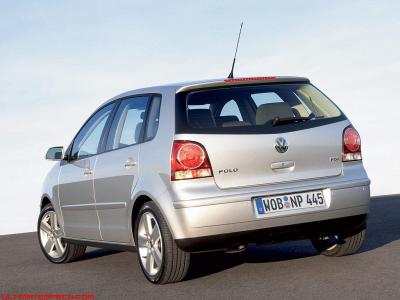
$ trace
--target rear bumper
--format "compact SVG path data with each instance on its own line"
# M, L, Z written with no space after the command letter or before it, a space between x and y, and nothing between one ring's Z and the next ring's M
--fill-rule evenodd
M288 240L292 240L310 238L323 236L327 236L340 233L346 236L357 232L366 227L367 215L359 215L354 216L306 223L254 230L223 234L202 237L182 239L176 239L177 246L186 251L194 252L233 248L237 246L251 243L262 244L280 242Z
M340 219L354 216L367 215L369 210L370 194L368 178L351 182L344 182L340 184L304 186L291 190L280 191L279 193L286 193L306 191L319 189L324 191L327 207L322 209L307 209L295 211L283 215L275 214L259 219L256 214L252 197L275 194L270 192L255 191L251 193L229 195L229 203L225 197L210 198L201 200L185 201L175 201L173 206L168 210L167 217L174 238L182 248L201 248L199 245L208 240L219 239L224 240L232 234L235 236L235 243L240 243L240 237L249 235L253 241L257 242L254 236L267 234L271 229L276 237L281 229L286 232L287 226L300 227L304 224L314 224L311 226L319 226L315 222ZM242 243L248 242L246 238ZM296 233L295 229L290 231ZM267 238L266 242L271 239Z

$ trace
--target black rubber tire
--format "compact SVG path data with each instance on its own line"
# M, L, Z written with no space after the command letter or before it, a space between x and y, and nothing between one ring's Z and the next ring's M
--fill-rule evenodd
M344 237L338 236L336 243L331 243L324 241L320 239L311 239L312 244L319 253L326 256L337 257L349 255L356 253L361 247L364 241L366 233L366 229L364 228L361 230L354 234Z
M147 274L139 256L139 250L138 253L138 260L144 274L149 281L155 284L164 284L178 282L184 279L188 272L190 263L191 256L189 252L185 252L178 247L174 240L167 224L163 216L157 206L152 202L150 201L143 204L136 218L134 228L134 233L135 241L138 241L137 236L139 221L142 215L146 212L151 212L155 217L158 223L160 229L163 246L163 258L162 265L159 272L153 276Z
M50 211L54 211L54 209L52 205L51 204L47 204L41 211L39 215L37 226L37 235L39 244L42 251L44 255L50 262L58 264L62 263L66 263L80 259L84 254L86 250L86 246L84 245L78 245L69 243L65 243L66 247L66 251L65 252L62 256L58 258L54 258L48 255L43 247L43 246L40 240L40 224L42 217L46 212Z

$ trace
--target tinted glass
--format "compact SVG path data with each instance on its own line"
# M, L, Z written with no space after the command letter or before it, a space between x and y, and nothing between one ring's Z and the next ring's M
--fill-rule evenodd
M140 141L141 135L143 128L143 122L145 115L148 99L147 95L140 97L136 97L123 100L120 105L111 126L106 148L109 150L116 149L139 143Z
M276 93L272 92L267 92L265 93L256 93L251 95L252 100L254 101L257 107L258 107L263 104L270 103L275 103L284 102Z
M297 83L295 84L281 84L258 86L235 87L191 92L187 94L185 106L187 125L194 133L198 128L203 133L208 132L204 129L210 129L209 132L231 132L229 128L245 127L240 131L244 132L248 128L250 132L260 131L261 132L267 132L267 128L277 126L276 119L308 119L301 121L314 122L316 126L321 119L334 119L342 116L340 110L323 94L311 84L303 83ZM291 122L283 124L286 125Z
M235 100L230 100L224 105L219 116L224 117L234 117L232 118L239 120L237 121L242 121L243 119L241 113Z
M92 116L83 127L78 134L75 139L72 147L71 158L73 159L77 159L85 157L99 153L100 142L104 129L114 106L114 102L113 104L108 105L101 109Z
M159 121L159 117L161 101L161 97L160 96L156 96L152 98L151 106L148 113L146 131L144 140L146 141L150 140L155 137L158 127Z

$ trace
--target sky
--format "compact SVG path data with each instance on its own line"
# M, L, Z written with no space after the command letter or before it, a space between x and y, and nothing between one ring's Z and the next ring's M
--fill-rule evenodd
M400 109L400 100L396 88L400 72L400 1L394 1L139 1L14 1L2 0L0 4L0 124L1 128L0 185L2 192L0 203L0 234L34 231L39 210L41 186L46 173L53 163L44 160L44 154L50 146L67 145L86 119L101 103L118 94L131 89L172 82L226 77L229 73L240 23L244 23L235 71L235 76L280 75L306 76L330 97L348 116L361 135L364 164L372 181L371 190L373 195L400 193L400 138L398 116Z

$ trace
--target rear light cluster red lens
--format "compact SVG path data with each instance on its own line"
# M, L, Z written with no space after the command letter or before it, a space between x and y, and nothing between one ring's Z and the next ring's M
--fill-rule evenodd
M213 176L211 167L208 156L206 151L202 145L198 143L187 141L174 141L172 150L171 161L171 179L174 180L191 179L196 178L209 177Z
M344 129L343 136L342 161L353 161L360 160L362 159L361 150L361 139L359 134L356 129L351 126L348 127Z

